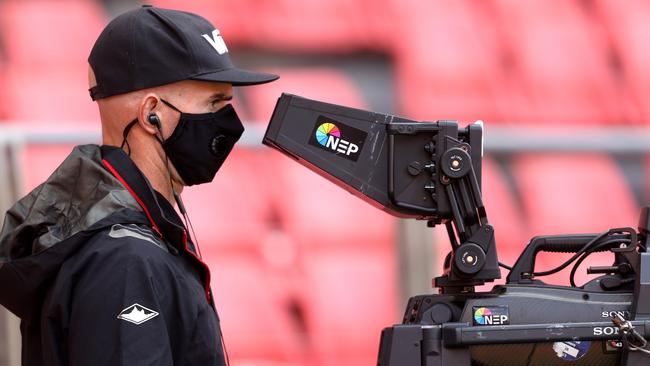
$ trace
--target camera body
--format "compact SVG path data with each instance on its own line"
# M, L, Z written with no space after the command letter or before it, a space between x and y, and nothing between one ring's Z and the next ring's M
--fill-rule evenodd
M606 292L596 288L592 290L538 284L495 286L491 292L444 295L421 295L410 298L405 314L403 324L385 329L382 334L378 365L500 365L566 365L568 360L573 365L619 365L623 346L620 340L620 331L609 319L616 313L630 320L634 292Z

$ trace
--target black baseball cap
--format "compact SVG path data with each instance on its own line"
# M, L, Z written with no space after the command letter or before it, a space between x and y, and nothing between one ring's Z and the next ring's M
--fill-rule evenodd
M230 83L234 86L240 86L262 84L278 79L277 75L238 69L231 62L227 47L219 31L207 19L192 13L144 5L140 8L121 14L110 22L97 39L89 56L88 61L95 75L97 85L89 89L91 99L95 100L146 88L158 86L184 80L197 80Z

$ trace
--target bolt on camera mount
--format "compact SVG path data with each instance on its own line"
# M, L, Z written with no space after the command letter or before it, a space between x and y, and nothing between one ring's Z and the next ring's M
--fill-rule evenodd
M433 280L440 293L413 296L409 301L401 324L382 330L378 359L378 366L475 366L562 365L612 365L635 366L650 364L650 356L645 348L650 332L650 253L646 252L650 235L650 208L643 208L637 231L631 228L611 229L599 234L582 234L539 236L530 241L512 268L500 265L510 270L505 285L498 285L488 292L476 292L475 287L500 278L494 231L488 220L481 193L482 124L473 124L461 129L455 121L422 122L316 101L284 93L279 99L263 141L369 203L395 216L424 220L431 226L445 225L450 239L451 250L445 261L443 275ZM590 267L589 272L602 275L581 286L575 286L573 277L579 265L594 252L610 252L614 258L612 266ZM556 268L541 272L535 271L535 257L541 251L573 253L572 257ZM571 287L546 284L539 278L559 271L572 264Z

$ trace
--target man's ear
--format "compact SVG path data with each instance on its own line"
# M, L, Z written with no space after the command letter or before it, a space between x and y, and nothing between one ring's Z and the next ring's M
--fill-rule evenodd
M153 135L161 133L160 129L162 128L161 123L161 118L157 111L161 103L159 97L153 93L148 93L141 100L138 110L138 122L145 131ZM159 123L156 125L156 121Z

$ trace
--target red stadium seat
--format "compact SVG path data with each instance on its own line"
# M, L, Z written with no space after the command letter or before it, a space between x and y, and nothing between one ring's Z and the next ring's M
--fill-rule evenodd
M476 2L435 0L433 1L392 1L395 8L393 27L401 37L393 42L392 48L396 63L396 72L398 87L397 95L402 106L401 113L411 118L422 120L452 119L465 121L482 120L503 120L500 99L508 87L508 83L502 70L499 39L491 30L493 28L491 19L475 9Z
M371 247L350 249L342 247L336 250L327 249L311 252L304 256L303 266L305 281L305 288L302 294L304 304L306 323L314 351L321 365L340 365L347 366L372 364L376 361L381 331L384 327L399 323L402 309L398 309L397 272L396 261L392 252L381 250L375 250ZM326 235L337 228L320 229L319 235ZM355 246L352 241L349 246Z
M241 0L236 2L203 0L188 2L181 5L175 0L157 0L153 2L158 6L193 11L210 19L222 32L227 42L241 43L261 49L310 51L315 53L351 51L361 48L375 48L374 33L379 28L369 23L366 17L367 4L342 0L322 0L305 2L298 0L263 1ZM378 12L374 10L375 19L379 16Z
M41 68L24 65L20 66L13 64L7 68L5 78L3 103L6 109L6 118L13 120L45 120L55 123L61 121L68 121L94 124L99 125L99 114L97 106L90 98L88 92L87 66L50 66Z
M272 194L281 229L296 247L296 268L285 270L286 276L282 285L289 288L302 301L308 336L316 356L320 359L323 365L348 365L369 363L376 357L378 336L382 325L394 323L397 272L394 243L395 231L394 219L298 164L284 156L276 156L268 163L275 173L271 187L277 191ZM372 309L362 309L356 311L354 305L363 302L373 303ZM289 281L291 276L301 278L299 283Z
M23 170L23 183L22 185L23 193L26 194L45 181L53 172L65 159L72 151L73 145L52 145L50 146L45 145L41 146L30 146L25 148L22 155L22 161L21 166Z
M236 1L222 0L196 0L181 2L177 0L154 0L149 2L156 6L160 7L192 12L200 15L210 20L219 29L225 40L227 45L236 45L249 42L253 38L260 35L255 34L253 29L256 17L259 11L256 7L255 1L249 0L240 0Z
M216 255L225 255L229 252L247 253L249 256L258 257L262 255L262 246L271 229L271 216L270 209L271 199L264 184L259 184L267 178L262 173L260 168L265 163L257 150L236 147L219 171L211 184L194 186L186 188L182 196L203 252L212 252Z
M514 263L524 248L529 238L526 237L528 230L520 208L516 203L512 188L504 178L495 161L487 157L483 159L482 182L482 193L490 224L495 228L495 232L498 256L501 261L510 264Z
M305 347L300 328L293 318L288 304L267 281L268 275L257 261L245 257L221 255L217 253L212 253L203 257L211 268L213 291L223 330L224 340L233 366L239 365L264 366L296 366L303 365L306 356L304 351Z
M535 0L523 2L516 0L494 0L497 22L501 29L511 52L513 66L510 71L519 78L532 101L532 107L529 114L523 118L527 122L566 123L624 123L629 121L630 116L626 115L624 105L624 90L617 81L608 63L608 46L601 30L592 23L576 1L555 1Z
M7 0L0 3L0 34L3 38L7 57L9 62L20 65L41 66L53 67L55 65L77 65L81 73L85 74L86 61L94 42L100 33L106 21L98 2L92 1L66 0L57 1L39 0L24 1L20 0Z
M280 75L280 79L272 83L254 88L250 88L245 91L252 113L254 119L265 124L269 121L277 100L283 92L299 95L308 98L358 108L364 108L365 104L358 89L347 75L333 68L313 67L314 68L290 69L273 69L268 71Z
M269 161L269 165L274 173L271 185L274 207L281 222L282 227L301 247L326 248L346 247L352 249L361 247L379 251L392 251L395 226L393 217L351 195L346 191L287 157L274 153L275 159ZM328 228L326 233L318 235L324 228Z
M255 38L257 46L267 47L271 44L274 49L299 50L317 52L335 52L353 50L366 43L363 24L364 20L362 10L353 2L342 0L321 0L308 2L297 0L280 0L271 2L257 2L255 10L264 16L258 16L255 23L257 37Z
M633 226L637 223L638 209L631 191L613 160L605 156L594 154L588 155L552 154L548 155L521 155L513 160L513 172L521 193L526 216L532 231L539 234L557 234L581 232L599 232L612 227Z
M633 0L622 2L613 2L605 0L595 0L599 20L604 23L611 40L620 60L626 84L630 89L636 107L640 109L633 121L646 123L650 122L650 74L647 69L650 64L650 52L647 47L650 36L650 26L647 15L650 11L650 3L643 0Z
M7 102L6 97L7 99L6 92L7 87L6 76L7 73L6 68L6 63L2 59L1 55L2 49L0 43L0 122L4 122L8 119L7 115L7 111L11 106Z
M609 157L595 154L583 155L554 154L550 155L521 155L513 161L512 169L522 197L524 210L530 231L529 236L580 233L599 233L611 228L622 227L636 227L638 216L638 208L633 196L616 165ZM565 258L553 252L553 255L541 255L538 269L548 269L561 263ZM565 280L567 271L551 278Z
M4 118L12 120L89 121L99 121L97 109L88 96L87 67L87 58L94 42L106 21L99 4L95 2L74 0L52 1L38 0L28 1L8 0L0 3L0 36L2 36L7 61L3 79L3 96L0 108L5 110Z
M41 136L41 138L49 136L53 139L48 143L29 143L25 146L19 159L22 170L22 193L26 194L40 184L44 182L65 159L71 152L75 144L71 143L67 143L52 134L65 134L67 130L72 134L80 134L79 143L97 143L100 132L100 125L98 121L96 124L85 124L81 125L63 121L45 121L37 123L29 122L24 122L9 124L3 126L19 132L33 136Z

